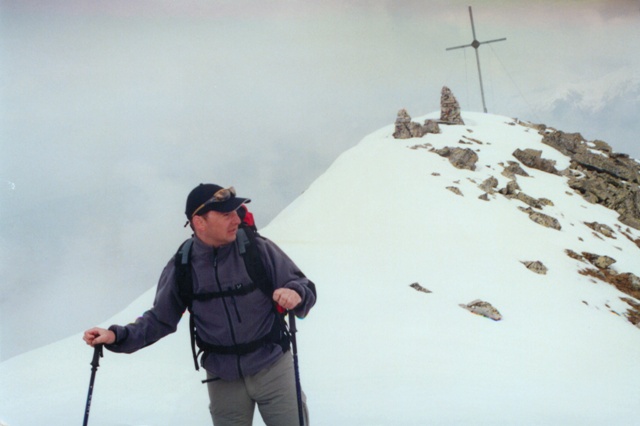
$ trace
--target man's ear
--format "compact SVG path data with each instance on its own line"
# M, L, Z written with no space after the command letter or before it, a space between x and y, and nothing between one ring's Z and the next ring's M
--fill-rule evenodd
M191 221L193 230L202 230L204 226L205 221L204 217L200 215L197 215L193 217Z

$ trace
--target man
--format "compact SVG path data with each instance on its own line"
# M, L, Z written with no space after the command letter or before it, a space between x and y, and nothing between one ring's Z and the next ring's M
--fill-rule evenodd
M191 308L198 345L203 352L200 362L207 372L207 383L210 399L210 411L214 425L251 425L256 402L265 424L272 426L299 425L298 404L292 357L288 347L288 341L278 329L280 320L274 308L274 303L286 310L291 310L299 317L306 316L316 300L315 287L279 247L267 239L256 238L255 244L267 274L275 289L271 297L253 285L236 241L236 236L241 220L237 212L249 199L237 197L233 188L225 188L212 184L200 184L188 195L185 214L194 232L190 258L194 295L210 295L211 297L194 298ZM112 325L109 329L93 328L85 331L83 339L90 345L104 344L107 349L116 352L131 353L151 344L176 330L179 321L187 306L181 296L176 280L176 264L174 258L167 263L160 278L153 307L131 324L124 326ZM305 398L302 394L305 425L309 425Z

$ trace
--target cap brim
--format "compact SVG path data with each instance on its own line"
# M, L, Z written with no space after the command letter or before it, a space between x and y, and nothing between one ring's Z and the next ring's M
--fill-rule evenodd
M249 198L234 197L222 202L211 203L203 208L203 213L210 211L214 211L218 212L225 213L231 212L236 210L242 205L251 202Z

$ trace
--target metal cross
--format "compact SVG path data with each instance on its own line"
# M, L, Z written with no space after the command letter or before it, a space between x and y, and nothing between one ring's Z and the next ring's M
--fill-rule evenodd
M483 86L480 64L478 51L478 47L483 44L507 40L503 38L480 42L476 38L475 28L473 19L472 10L471 6L469 6L469 12L471 23L473 36L473 40L471 44L464 45L452 47L446 49L447 51L457 49L469 47L473 47L475 49L480 85L481 94L483 107L484 112L487 113L487 110L485 102Z

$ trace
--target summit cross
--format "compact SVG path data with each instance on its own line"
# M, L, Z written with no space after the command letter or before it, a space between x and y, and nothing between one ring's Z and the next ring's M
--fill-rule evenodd
M483 83L482 79L480 63L478 51L478 47L482 44L486 44L494 42L504 41L507 39L505 38L496 39L480 42L477 40L471 6L469 6L469 12L471 23L473 36L473 40L470 44L446 48L446 51L463 48L469 47L473 47L475 50L480 86L483 108L484 112L487 113L487 111L484 94Z

